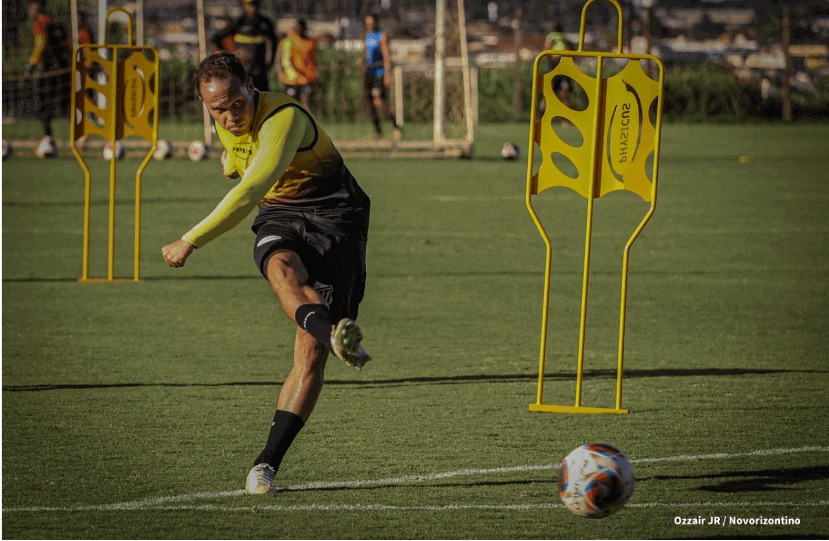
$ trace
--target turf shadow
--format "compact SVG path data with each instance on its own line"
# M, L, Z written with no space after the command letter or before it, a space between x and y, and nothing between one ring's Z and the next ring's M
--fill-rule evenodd
M237 382L197 383L155 382L80 384L53 384L7 385L2 387L3 392L26 392L37 391L161 387L223 387L246 386L282 386L282 381L238 381ZM537 374L491 375L470 375L400 378L363 381L359 380L326 380L326 386L399 386L415 384L437 385L488 382L505 382L536 381ZM625 378L665 377L725 376L766 375L784 373L825 373L829 371L819 370L752 369L698 368L700 369L653 369L629 370L624 373ZM616 370L584 371L585 378L616 378ZM575 378L575 373L563 372L545 375L546 380L570 380Z
M808 481L823 481L829 479L829 466L811 466L809 467L770 469L753 471L730 471L713 474L680 476L668 476L658 475L636 480L642 482L653 480L659 481L683 479L717 480L724 479L718 483L701 485L694 490L709 492L725 493L764 492L784 490L797 490L792 485Z
M418 488L467 488L493 486L509 486L513 485L524 486L533 484L544 485L553 485L557 487L557 481L551 479L493 481L487 482L487 481L464 483L446 483L439 480L433 480L427 481L414 479L405 483L384 483L368 485L361 485L327 486L289 487L281 488L279 492L306 492L310 491L319 492L331 492L361 490L373 490L405 487L410 489L412 484L416 484Z

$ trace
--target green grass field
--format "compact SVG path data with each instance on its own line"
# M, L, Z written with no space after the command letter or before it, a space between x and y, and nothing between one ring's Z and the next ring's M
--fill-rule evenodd
M824 414L829 384L829 126L665 126L657 212L631 251L624 399L630 415L571 415L527 412L536 392L545 247L524 205L526 163L501 161L497 152L507 139L527 148L525 125L479 126L474 160L351 160L348 165L373 200L367 294L359 316L374 360L360 373L331 358L324 393L276 479L288 490L273 496L243 496L244 477L264 442L281 382L290 368L294 329L253 264L249 221L195 253L183 269L168 269L159 251L208 213L229 188L216 160L152 162L144 173L142 283L80 284L84 176L73 157L45 161L15 157L3 162L2 534L4 538L492 539L829 538L829 425ZM597 201L583 405L613 407L621 248L647 207L631 194L613 194ZM555 246L545 402L570 405L574 397L585 200L560 187L536 197L536 206L549 227ZM575 446L597 441L615 444L631 457L638 480L627 507L603 521L578 518L563 508L556 492L557 464ZM139 160L119 161L116 275L132 274L132 179ZM93 275L105 275L106 164L99 158L89 160L99 182L93 194ZM736 523L761 517L797 519L797 524L771 525ZM676 524L702 516L705 525Z

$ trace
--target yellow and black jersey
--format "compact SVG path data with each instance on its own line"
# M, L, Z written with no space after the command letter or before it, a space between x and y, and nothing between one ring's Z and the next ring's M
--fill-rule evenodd
M242 178L212 213L183 237L197 246L202 246L239 223L254 207L259 206L259 215L254 225L267 220L310 220L318 223L321 228L337 234L366 237L370 200L356 182L330 138L310 113L295 100L284 94L256 91L256 110L252 126L247 134L236 136L216 124L216 131L228 156L223 169L226 174L235 172Z
M287 132L293 124L301 124L304 129L299 135L299 145L294 157L281 177L266 194L262 201L261 206L272 206L276 204L300 204L313 202L326 197L334 190L338 189L345 167L344 161L329 137L308 112L295 100L282 93L257 93L259 100L251 131L247 135L235 136L217 125L216 130L229 158L226 162L225 173L233 171L243 176L258 153L263 141L267 142L268 137L279 132ZM263 135L263 127L267 122L269 133ZM268 122L274 118L277 122Z
M268 66L266 59L268 55L268 41L270 41L270 58L275 59L278 40L272 21L268 18L258 13L252 18L243 15L220 32L214 36L213 41L217 49L226 49L237 54L250 75L255 77L266 74ZM232 45L227 45L225 40L232 37Z

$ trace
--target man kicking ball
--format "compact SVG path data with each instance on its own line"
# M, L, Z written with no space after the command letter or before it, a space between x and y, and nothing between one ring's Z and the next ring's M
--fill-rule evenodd
M277 408L266 444L249 473L246 484L246 493L276 492L273 481L283 457L314 408L322 388L325 363L330 352L359 371L370 358L362 346L362 334L356 320L366 281L366 247L371 201L354 179L336 148L311 114L292 98L280 93L258 92L237 56L225 52L206 57L195 71L197 93L215 121L216 130L223 147L222 164L225 177L241 179L208 216L179 239L163 247L162 254L170 267L182 267L194 251L237 225L258 205L258 213L251 228L255 234L254 259L290 318L297 326L292 368L279 393Z

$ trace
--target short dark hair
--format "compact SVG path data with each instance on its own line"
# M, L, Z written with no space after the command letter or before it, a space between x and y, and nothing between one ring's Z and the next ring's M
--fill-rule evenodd
M37 5L40 12L45 14L49 14L48 7L46 3L46 0L31 0L33 1L29 2L29 6Z
M227 80L237 76L243 85L248 81L248 75L242 62L235 54L225 51L208 56L200 63L195 72L196 88L199 97L201 84L215 79L222 80Z

